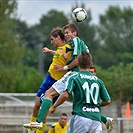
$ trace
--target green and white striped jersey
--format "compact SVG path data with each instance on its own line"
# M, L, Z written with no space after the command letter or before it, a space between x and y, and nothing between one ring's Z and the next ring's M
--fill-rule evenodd
M102 80L98 78L98 77L89 72L85 71L82 71L78 73L77 74L70 77L67 83L66 89L68 92L73 94L73 109L72 114L77 114L77 115L92 119L94 120L101 121L100 103L101 99L102 101L106 101L110 100L110 97Z
M89 49L88 48L84 42L84 41L79 38L80 37L77 37L73 38L73 39L71 43L72 49L72 55L70 59L67 64L71 63L74 59L76 55L77 56L82 55L80 54L84 51L87 51L89 54ZM78 67L74 67L74 68L71 69L78 72L79 70L79 68Z

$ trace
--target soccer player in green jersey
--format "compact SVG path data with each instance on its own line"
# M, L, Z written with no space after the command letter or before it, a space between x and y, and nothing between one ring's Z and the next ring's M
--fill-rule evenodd
M112 130L114 122L113 118L109 117L104 116L106 115L101 114L101 120L105 125L107 129L108 133L110 133ZM95 66L91 66L90 68L90 72L95 75L96 75L96 70Z
M79 63L80 72L77 74L70 77L67 83L66 90L60 95L58 99L50 109L49 111L52 116L54 112L58 106L65 102L71 93L73 93L73 105L72 116L69 125L68 133L95 133L102 133L101 116L100 105L104 106L108 105L111 101L110 97L102 80L90 72L90 67L92 64L92 58L90 54L86 52L83 52L78 58L78 65Z

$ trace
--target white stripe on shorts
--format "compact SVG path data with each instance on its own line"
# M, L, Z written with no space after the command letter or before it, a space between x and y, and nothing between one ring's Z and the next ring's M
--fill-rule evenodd
M67 83L68 79L73 75L78 73L77 72L71 71L68 72L59 80L55 82L52 86L56 91L60 94L65 91L65 90Z

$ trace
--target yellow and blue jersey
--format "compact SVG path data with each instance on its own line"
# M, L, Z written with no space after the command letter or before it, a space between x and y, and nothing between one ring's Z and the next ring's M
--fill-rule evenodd
M63 65L65 66L67 62L63 57L62 55L63 53L67 53L68 55L68 60L70 59L72 52L72 50L71 45L67 44L66 44L62 46L57 48L57 49L53 57L52 63L49 68L48 72L45 79L43 81L39 88L37 93L36 96L41 97L43 97L41 98L40 99L40 103L42 103L43 98L44 95L46 91L47 90L58 80L67 72L66 70L62 71L55 71L54 69L54 65ZM55 99L56 101L56 98Z
M72 54L72 50L71 45L67 44L66 44L62 46L57 48L57 49L53 57L52 64L50 66L48 71L53 79L58 80L67 72L67 70L61 71L55 71L54 69L54 65L64 65L64 67L67 63L67 61L63 58L62 54L67 53L68 55L68 60L69 60Z
M49 129L48 133L67 133L68 125L68 123L65 123L67 124L63 127L62 128L60 124L59 123L59 122L52 124L51 128Z

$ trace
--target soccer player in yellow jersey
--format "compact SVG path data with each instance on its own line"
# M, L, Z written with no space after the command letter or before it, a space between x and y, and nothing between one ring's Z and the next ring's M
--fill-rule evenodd
M62 113L60 116L59 122L57 122L51 125L50 129L49 129L48 133L66 133L68 128L68 122L67 124L68 117L66 113Z
M55 65L58 64L65 66L67 64L67 60L69 60L71 56L72 50L71 45L67 44L65 44L64 40L64 36L63 32L61 28L55 28L51 31L50 36L51 44L53 44L55 48L56 47L57 47L57 51L51 50L47 48L46 47L42 49L42 51L44 54L49 53L53 54L53 59L48 71L47 75L46 76L38 90L37 94L36 95L35 104L33 109L33 113L30 119L30 123L31 122L35 121L38 115L38 113L40 106L42 102L42 98L46 91L47 90L58 80L67 72L67 70L61 71L55 71L54 68ZM36 130L36 133L44 133L46 126L46 117L43 122L43 128ZM57 98L56 96L55 101Z

